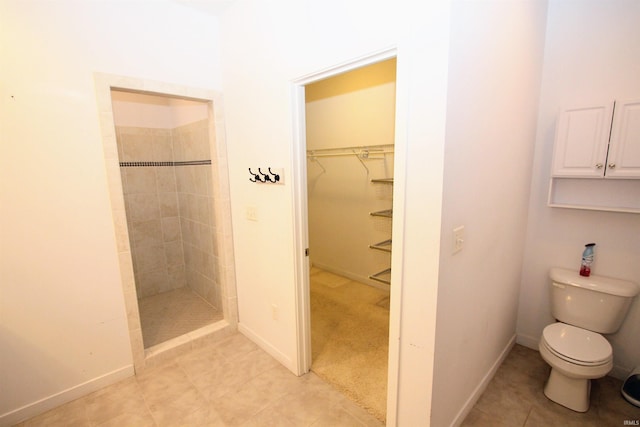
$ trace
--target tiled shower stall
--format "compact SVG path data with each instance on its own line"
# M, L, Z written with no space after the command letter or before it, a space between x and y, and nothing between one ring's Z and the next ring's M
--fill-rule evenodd
M134 367L138 372L210 340L215 341L236 331L238 319L226 145L221 95L215 91L95 72L94 77L118 257ZM172 293L189 295L190 300L210 307L214 315L207 318L207 323L158 344L145 345L141 312L147 301L154 298L176 305L175 301L167 299ZM113 98L116 91L135 96L162 98L166 101L144 105L130 104L127 114L136 120L124 120L113 108L124 100ZM153 118L150 122L148 112L155 109L159 111L169 104L181 104L175 119ZM162 321L171 322L175 320L161 312ZM187 312L191 309L186 305L182 309Z
M187 286L213 306L220 309L220 286L219 273L216 267L216 236L213 211L211 164L209 151L208 120L204 119L172 129L159 129L116 126L123 188L138 299Z

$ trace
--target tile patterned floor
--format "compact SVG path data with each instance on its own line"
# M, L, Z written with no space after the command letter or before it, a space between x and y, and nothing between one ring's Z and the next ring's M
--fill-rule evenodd
M131 427L156 426L276 426L280 427L301 426L325 427L348 426L360 427L364 426L381 427L381 423L312 373L298 378L241 334L236 334L217 343L210 343L133 377L66 404L19 424L20 427L97 426Z
M587 413L577 413L551 401L544 396L543 389L550 370L537 351L516 344L481 397L462 424L465 427L560 427L571 426L590 427L623 426L627 420L629 425L637 425L640 421L640 409L626 402L619 393L623 381L608 377L592 381L591 405Z
M185 287L142 298L138 302L145 349L208 325L223 319L223 313L212 306L188 287Z

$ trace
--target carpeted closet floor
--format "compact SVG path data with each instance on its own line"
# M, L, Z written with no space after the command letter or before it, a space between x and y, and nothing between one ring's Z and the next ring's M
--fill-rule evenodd
M311 292L310 296L311 306L312 363L311 370L324 380L331 384L379 419L385 422L386 414L386 403L389 319L389 291L374 288L316 268L312 268L310 278Z

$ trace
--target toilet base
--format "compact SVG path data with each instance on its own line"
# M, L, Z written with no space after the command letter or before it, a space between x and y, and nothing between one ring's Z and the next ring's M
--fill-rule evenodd
M552 368L550 375L544 388L544 394L551 400L559 404L577 412L586 412L589 408L591 384L590 379L580 378L571 378Z

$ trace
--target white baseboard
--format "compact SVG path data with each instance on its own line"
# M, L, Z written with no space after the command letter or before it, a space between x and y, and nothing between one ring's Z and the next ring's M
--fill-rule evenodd
M134 369L133 365L128 365L106 374L70 388L1 415L0 416L0 426L10 426L38 415L63 404L70 402L81 397L134 375Z
M518 334L516 338L516 343L531 349L538 351L539 337L534 337L526 335Z
M464 420L484 392L488 385L516 342L516 336L514 335L509 341L495 362L467 400L451 424L451 426L459 426Z
M390 286L370 279L366 276L359 275L355 273L335 268L331 266L326 265L313 262L312 266L320 269L346 278L350 280L354 281L374 287L379 289L388 291Z
M269 343L256 334L255 332L240 322L238 325L238 331L244 335L273 357L293 373L295 374L297 371L297 366L292 360Z

